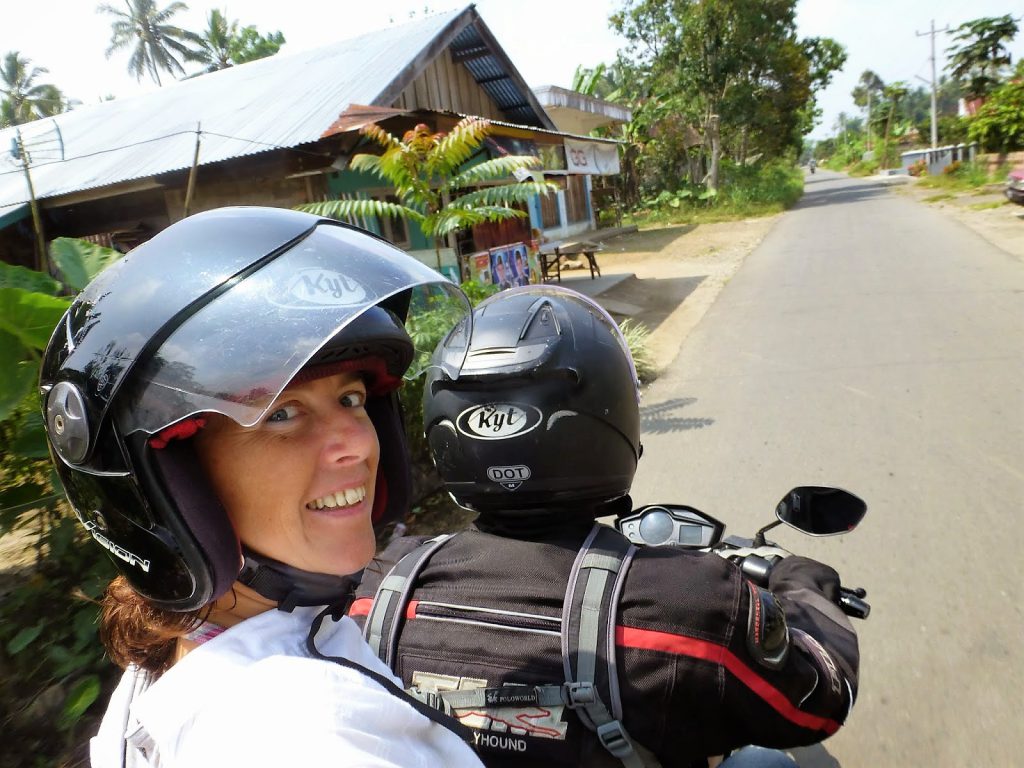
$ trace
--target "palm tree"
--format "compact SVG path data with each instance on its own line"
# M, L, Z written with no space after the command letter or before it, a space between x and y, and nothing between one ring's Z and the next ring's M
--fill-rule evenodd
M883 94L889 101L889 110L886 122L885 141L887 146L890 137L893 119L900 101L906 97L910 91L907 83L903 81L896 81L884 87Z
M885 85L881 78L871 70L865 70L861 75L857 85L853 90L851 94L857 106L866 107L867 141L867 148L871 150L872 101L884 89Z
M0 66L0 94L3 98L0 108L0 126L21 124L36 119L58 114L66 110L68 103L60 89L49 83L36 83L37 78L49 72L46 68L31 66L31 60L22 56L19 51L10 51L4 57Z
M173 2L162 10L157 8L153 0L125 0L127 12L102 3L97 9L116 18L111 24L112 34L111 43L105 53L108 59L114 52L133 47L127 70L139 80L146 72L161 86L160 71L184 75L184 69L181 60L194 60L197 52L185 44L201 45L201 38L194 33L167 23L174 14L187 9L187 5L179 1Z
M198 39L199 47L189 58L206 66L193 77L262 58L276 54L285 41L284 35L279 31L264 36L253 26L239 27L238 21L229 21L222 11L213 8L208 16L206 29Z
M227 68L233 65L231 48L233 40L237 35L238 22L234 21L229 22L222 12L218 9L212 9L207 20L208 24L207 28L199 38L199 48L195 53L194 60L198 61L205 65L203 72L205 73Z
M549 182L535 180L469 189L484 183L508 178L511 174L539 166L539 159L531 156L505 156L483 161L465 168L461 167L476 153L491 129L489 121L476 117L465 117L448 133L432 133L428 126L419 123L399 139L375 124L365 127L362 133L385 149L381 155L359 154L352 158L350 169L374 174L394 186L399 202L359 199L333 200L299 206L301 210L337 218L385 216L415 221L426 236L433 237L439 272L441 268L440 248L443 238L456 230L482 223L525 217L525 211L509 207L513 203L526 203L533 195L546 195L556 187Z

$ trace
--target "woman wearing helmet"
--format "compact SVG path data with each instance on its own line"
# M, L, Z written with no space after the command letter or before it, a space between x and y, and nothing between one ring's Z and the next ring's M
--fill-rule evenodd
M460 720L477 731L476 742L486 765L690 765L748 744L785 747L816 743L840 728L852 705L857 683L857 640L849 621L833 601L839 582L833 569L801 557L786 557L771 573L769 590L750 584L735 565L716 555L667 547L636 548L614 530L593 521L630 511L629 491L641 453L638 381L627 345L614 321L594 301L567 289L540 285L508 290L476 307L467 352L457 373L432 369L424 389L424 425L432 455L447 490L460 505L479 512L474 528L442 541L397 540L366 571L350 610L375 651L409 683L438 693ZM752 747L729 758L727 765L793 765L784 754ZM437 355L448 358L465 340L453 336L439 344ZM407 583L399 593L391 585L401 577Z
M464 296L429 269L384 241L333 221L278 209L234 208L195 215L168 228L101 274L77 298L57 328L44 356L40 382L47 434L56 467L78 519L121 571L104 598L101 634L112 659L126 669L92 745L92 765L280 765L335 761L350 764L399 765L477 764L451 720L405 695L387 669L370 654L351 621L340 617L358 574L375 553L374 527L399 519L408 507L409 465L396 389L417 353L401 321L413 306L466 306Z

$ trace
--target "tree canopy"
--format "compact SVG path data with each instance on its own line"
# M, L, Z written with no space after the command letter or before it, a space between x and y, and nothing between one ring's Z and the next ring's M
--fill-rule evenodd
M814 97L846 62L845 48L830 38L798 39L795 21L796 0L626 0L621 10L610 17L611 26L627 40L627 48L620 52L620 66L630 69L634 110L639 125L648 128L651 144L658 144L657 151L670 160L659 169L662 185L689 165L692 177L692 158L686 158L692 144L684 129L689 127L703 135L700 164L707 163L707 184L710 189L718 188L718 170L723 151L741 162L754 153L774 157L799 148L802 135L810 130L818 113Z
M1000 83L1000 74L1012 64L1012 58L1005 44L1013 39L1018 31L1018 24L1010 14L998 17L984 17L961 24L951 33L956 44L947 49L949 56L947 68L955 78L966 81L969 94L975 97L984 97Z
M172 17L188 8L184 2L176 1L161 9L151 0L125 0L127 11L105 4L98 6L98 11L113 16L111 42L106 52L108 58L115 52L127 49L132 51L128 64L128 71L140 80L147 73L158 85L162 85L160 73L164 72L176 77L194 76L274 55L286 41L280 30L263 36L253 25L240 27L238 22L227 17L225 12L214 8L208 16L206 28L201 35L169 23ZM184 65L189 62L201 64L203 68L198 72L187 74Z
M239 27L239 21L229 20L220 9L212 9L207 19L207 27L199 37L198 47L189 58L205 65L200 74L221 69L274 55L286 41L284 35L279 31L264 36L253 26Z

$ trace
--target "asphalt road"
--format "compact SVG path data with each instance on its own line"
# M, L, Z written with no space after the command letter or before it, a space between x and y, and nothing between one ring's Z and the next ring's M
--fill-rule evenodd
M865 586L874 612L859 628L862 655L860 699L846 727L822 745L795 752L801 766L1024 766L1024 619L1021 604L1024 569L1024 264L928 207L889 193L881 183L820 172L807 178L806 194L748 258L686 341L668 371L647 390L642 406L645 451L634 488L635 502L686 502L724 520L732 533L748 535L771 519L775 504L791 486L813 484L841 486L865 498L870 510L860 528L842 537L809 538L787 528L769 535L788 549L832 563L850 586Z

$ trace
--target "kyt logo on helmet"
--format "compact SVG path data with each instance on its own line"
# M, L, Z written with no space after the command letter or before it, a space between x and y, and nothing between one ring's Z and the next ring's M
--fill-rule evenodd
M467 409L460 414L457 420L457 426L460 432L469 438L499 440L525 434L539 425L544 417L539 409L529 405L506 403L493 403Z
M305 308L311 305L329 307L358 305L367 299L367 291L361 284L350 277L332 270L314 268L301 270L288 281L284 293L273 302L279 306L299 308Z

